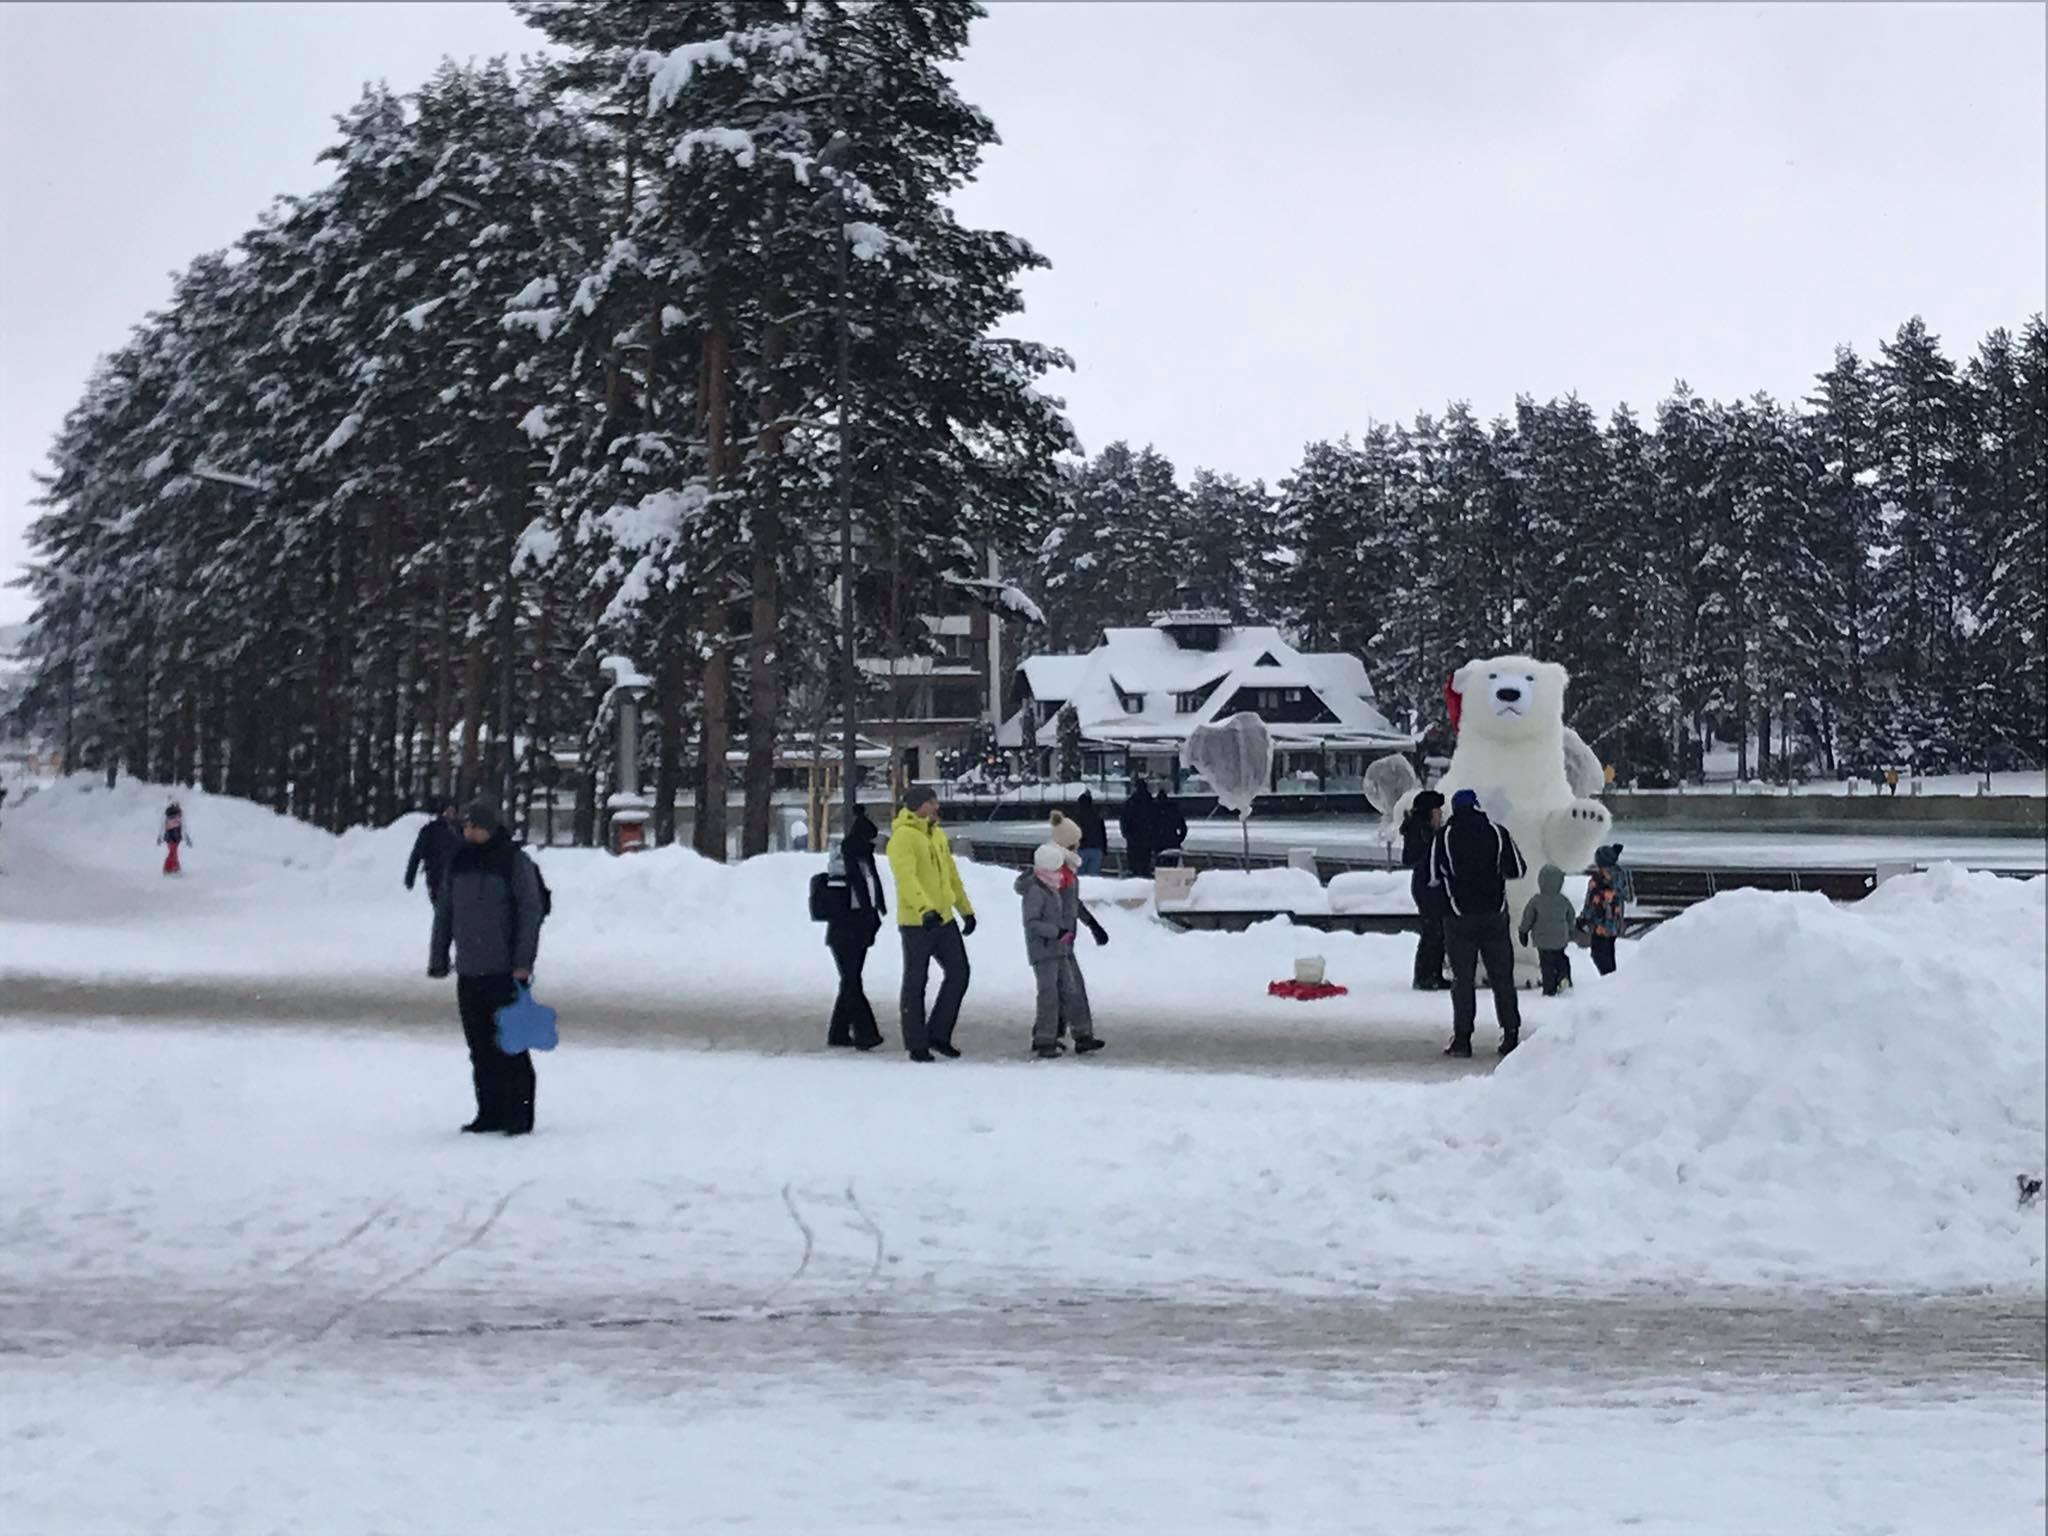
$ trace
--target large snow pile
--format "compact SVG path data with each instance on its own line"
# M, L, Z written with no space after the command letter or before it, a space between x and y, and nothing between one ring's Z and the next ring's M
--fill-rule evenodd
M1834 1269L1875 1278L1906 1264L1944 1281L2041 1276L2043 1214L2018 1209L2015 1175L2040 1172L2048 1129L2048 969L2044 885L1943 868L1892 882L1858 907L1838 907L1817 896L1734 891L1693 909L1626 954L1622 972L1581 992L1576 1008L1545 1013L1528 1044L1470 1098L1448 1130L1501 1149L1493 1197L1524 1208L1555 1244L1612 1247L1621 1233L1638 1263L1658 1248L1718 1235L1723 1257L1796 1272L1821 1254Z

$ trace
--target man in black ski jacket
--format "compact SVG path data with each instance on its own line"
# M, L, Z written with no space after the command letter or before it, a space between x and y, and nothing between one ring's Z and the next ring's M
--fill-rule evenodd
M427 807L431 819L420 829L413 846L404 877L405 889L412 890L421 871L425 872L430 903L437 903L451 862L462 842L456 807L452 801L439 796L429 796Z
M1508 830L1491 823L1471 789L1459 789L1452 798L1452 818L1435 836L1429 852L1429 883L1445 899L1444 942L1452 974L1454 1034L1445 1055L1470 1058L1476 1011L1475 965L1484 960L1501 1036L1499 1054L1505 1056L1518 1046L1520 1021L1505 884L1525 874L1524 859Z
M1121 814L1119 828L1125 844L1126 874L1134 878L1151 878L1154 873L1154 862L1159 840L1155 801L1143 779L1134 781Z
M1185 815L1171 795L1170 788L1163 788L1154 801L1154 822L1156 838L1155 856L1168 853L1179 854L1185 844L1189 829Z
M436 904L429 967L430 978L448 976L452 941L460 1017L469 1051L477 1104L476 1117L462 1130L522 1135L533 1131L536 1078L529 1051L507 1056L496 1043L496 1013L517 998L519 985L530 980L544 914L541 881L532 859L512 842L493 801L480 797L464 811L463 841L452 860Z

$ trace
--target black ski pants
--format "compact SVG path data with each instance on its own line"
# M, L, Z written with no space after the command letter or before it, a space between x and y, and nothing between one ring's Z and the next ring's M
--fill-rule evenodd
M876 1017L865 993L863 968L875 938L875 929L846 927L829 931L827 942L838 972L839 984L828 1032L828 1044L851 1045L866 1048L880 1044L882 1039Z
M900 1005L902 1042L906 1051L914 1055L939 1046L950 1046L970 977L970 966L963 937L956 921L939 925L901 928L904 962ZM936 959L943 977L937 1000L927 1016L926 995L930 964Z
M517 985L510 974L457 977L458 1007L471 1062L478 1118L490 1127L531 1126L536 1085L536 1078L530 1051L508 1056L497 1047L496 1012L517 997Z
M1506 911L1479 916L1463 916L1451 911L1444 918L1445 945L1451 970L1454 1025L1453 1044L1470 1047L1476 1016L1475 971L1483 959L1493 999L1496 1018L1505 1043L1518 1041L1521 1021L1515 983L1515 954Z
M1413 892L1421 922L1414 962L1413 983L1417 988L1440 989L1443 985L1443 972L1445 959L1444 904L1441 894L1431 887L1421 886Z

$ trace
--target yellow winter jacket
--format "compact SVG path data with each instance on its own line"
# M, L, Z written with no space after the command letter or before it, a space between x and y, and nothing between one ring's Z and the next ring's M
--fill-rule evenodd
M929 913L938 913L942 922L973 914L943 828L903 808L893 820L887 854L896 888L896 909L899 926L909 928L921 926Z

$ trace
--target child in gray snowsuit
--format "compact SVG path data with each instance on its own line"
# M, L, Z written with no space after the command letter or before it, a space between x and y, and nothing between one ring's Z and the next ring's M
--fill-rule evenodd
M1519 921L1520 941L1533 944L1539 955L1542 993L1551 997L1572 984L1568 948L1577 917L1571 902L1562 894L1564 871L1554 864L1544 864L1538 874L1539 892L1528 900Z
M1105 1044L1095 1034L1086 988L1073 946L1081 917L1076 856L1049 842L1035 851L1032 871L1020 876L1015 887L1022 898L1022 918L1027 957L1037 985L1032 1047L1034 1056L1049 1060L1063 1053L1058 1034L1063 1016L1074 1037L1076 1054L1089 1054Z

